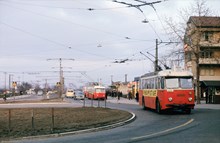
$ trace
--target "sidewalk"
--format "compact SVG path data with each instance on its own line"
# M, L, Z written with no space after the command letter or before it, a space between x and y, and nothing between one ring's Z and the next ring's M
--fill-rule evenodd
M216 109L220 110L220 104L206 104L205 101L201 101L200 100L201 104L196 104L195 102L195 109Z
M134 99L129 100L129 99L121 97L119 101L117 97L108 97L107 102L112 103L124 104L128 104L139 105L139 103ZM220 104L206 104L205 101L201 101L201 104L196 104L195 102L195 109L215 109L220 110Z
M108 97L107 102L112 103L125 104L129 104L138 105L139 103L134 99L129 100L129 99L121 97L120 96L120 100L119 101L117 97Z

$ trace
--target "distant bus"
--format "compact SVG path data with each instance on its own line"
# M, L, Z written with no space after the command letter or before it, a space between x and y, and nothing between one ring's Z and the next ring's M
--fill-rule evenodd
M144 109L149 108L154 109L159 113L160 113L165 110L170 109L180 109L188 114L192 113L191 112L191 109L194 109L195 104L194 103L194 95L193 78L192 73L188 71L178 70L165 70L163 71L155 72L146 74L142 76L141 76L140 80L139 99L139 104L140 106L141 104Z
M84 87L84 93L86 98L91 99L105 99L106 95L106 91L104 86L101 86L97 84L91 84Z

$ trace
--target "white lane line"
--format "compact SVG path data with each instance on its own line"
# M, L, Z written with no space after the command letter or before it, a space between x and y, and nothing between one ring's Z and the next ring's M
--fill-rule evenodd
M154 136L159 135L170 132L171 131L172 131L185 126L193 122L194 120L195 119L190 119L190 120L183 124L169 129L166 129L166 130L154 133L142 136L131 138L131 140L136 140L140 139L147 138Z

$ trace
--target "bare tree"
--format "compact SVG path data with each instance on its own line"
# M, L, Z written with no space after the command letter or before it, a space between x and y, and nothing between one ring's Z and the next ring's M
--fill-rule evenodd
M32 88L32 85L30 83L26 82L22 82L22 84L18 86L18 89L19 91L24 93L28 90Z
M180 21L176 22L175 19L171 18L172 17L167 17L165 18L165 22L168 28L168 34L170 34L172 39L175 41L181 41L183 45L184 39L184 37L186 29L186 24L189 19L190 16L209 16L213 15L213 12L208 8L205 0L196 0L194 4L193 2L190 6L179 10L179 16L182 21Z

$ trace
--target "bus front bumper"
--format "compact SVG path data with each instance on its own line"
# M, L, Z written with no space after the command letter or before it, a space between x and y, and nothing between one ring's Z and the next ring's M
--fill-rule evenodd
M181 109L190 109L188 108L193 109L194 109L195 104L166 104L167 109L168 108Z

